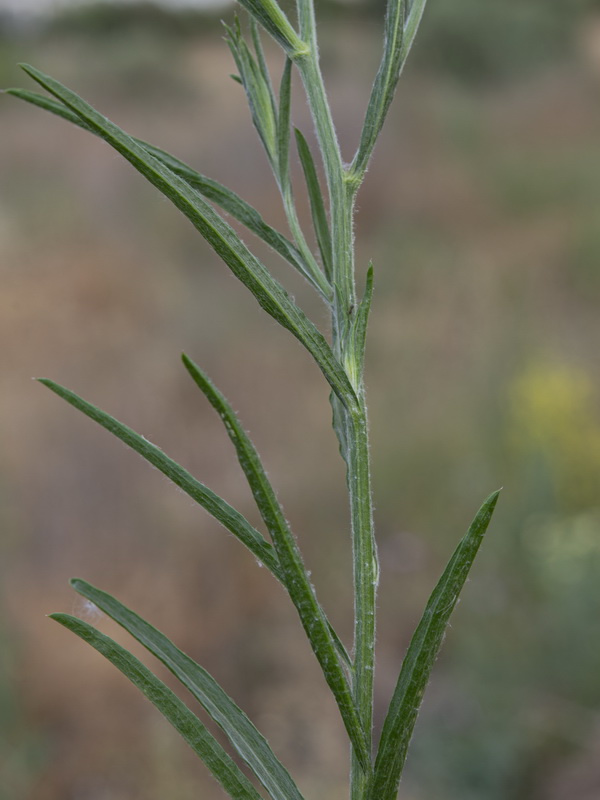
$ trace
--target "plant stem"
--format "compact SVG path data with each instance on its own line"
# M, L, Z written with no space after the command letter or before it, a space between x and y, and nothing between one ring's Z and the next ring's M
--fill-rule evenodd
M302 78L315 125L325 169L329 194L334 294L332 310L333 350L349 375L355 376L353 384L358 400L349 401L342 410L344 421L347 479L350 503L354 574L354 652L353 695L370 749L372 722L376 597L378 570L373 527L367 417L362 366L354 363L355 356L350 346L350 337L356 309L356 296L354 271L353 224L354 199L357 186L344 167L319 64L315 28L313 0L297 0L301 36L308 46L309 52L295 60ZM365 799L369 778L354 755L351 778L351 799L358 800Z
M347 480L349 488L353 542L355 631L354 636L354 675L353 694L370 745L371 741L373 692L375 628L375 607L378 573L376 549L373 533L367 418L364 404L357 412L347 415L347 441L348 445ZM361 800L365 797L369 776L364 773L356 758L353 758L351 800Z

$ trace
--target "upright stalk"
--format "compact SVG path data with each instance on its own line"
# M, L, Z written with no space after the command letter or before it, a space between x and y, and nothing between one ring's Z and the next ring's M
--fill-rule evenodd
M354 655L350 658L318 601L295 540L257 452L228 401L196 365L184 356L187 371L222 419L270 539L260 532L237 510L138 433L64 387L43 378L42 383L146 459L233 534L286 588L337 704L352 746L351 800L395 800L419 706L450 617L490 521L499 493L489 495L457 548L433 592L409 646L385 720L375 760L372 751L372 720L376 600L378 567L373 528L367 416L363 372L365 339L373 285L373 271L369 268L364 295L357 300L354 270L353 225L354 201L422 15L426 0L387 0L384 53L371 95L354 165L344 166L319 65L313 0L297 0L300 36L275 0L238 0L252 15L255 57L245 42L238 21L228 31L228 41L240 72L255 124L277 178L295 245L265 223L259 212L226 187L201 175L170 154L133 138L60 82L28 65L22 67L51 97L22 90L8 91L101 137L180 210L239 280L248 288L265 312L296 337L317 363L332 390L333 423L345 462L350 503L354 574ZM166 666L204 708L272 800L304 800L298 788L265 739L209 673L173 645L167 637L114 598L78 579L73 588L111 617ZM85 622L60 613L52 617L100 652L152 701L198 755L233 800L262 800L257 788L197 716L161 680L128 651ZM301 76L314 120L327 179L330 217L328 221L312 154L301 133L297 135L323 271L305 240L296 212L289 172L291 81L294 62ZM214 201L303 273L329 304L332 317L332 345L212 205ZM277 103L255 23L259 22L283 48L287 56Z
M332 314L333 350L351 379L357 397L337 404L343 430L342 449L347 464L347 481L350 503L354 574L354 648L353 695L369 746L372 742L372 720L376 597L378 570L372 511L367 417L362 366L356 363L356 355L350 343L357 304L354 271L353 211L357 186L344 166L318 60L313 0L298 0L300 35L308 47L308 52L295 60L302 78L314 121L325 168L330 204L330 220L333 249L332 262L334 293L331 308ZM351 800L364 800L370 778L353 755Z

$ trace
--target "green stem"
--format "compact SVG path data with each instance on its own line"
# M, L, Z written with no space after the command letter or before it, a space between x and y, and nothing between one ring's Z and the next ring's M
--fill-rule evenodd
M346 422L347 458L347 479L349 491L353 540L355 634L354 639L354 674L353 695L363 725L371 744L373 696L376 596L378 576L377 555L373 528L367 419L366 408L362 402L361 408L347 414ZM351 800L363 800L366 796L369 777L361 768L357 759L353 757Z
M309 105L313 118L324 165L329 195L333 250L332 268L335 296L334 304L341 309L349 309L355 304L352 222L352 198L346 182L346 174L319 64L313 0L298 0L298 13L300 25L300 34L307 46L308 52L300 54L294 60L303 82ZM336 319L338 326L344 320ZM342 324L342 333L346 326Z
M294 60L303 82L315 125L326 174L330 205L334 294L332 309L333 349L349 375L357 376L353 385L360 402L351 402L343 409L348 489L350 502L354 573L354 653L353 696L370 748L372 739L372 722L376 598L378 570L373 526L367 417L361 364L354 363L355 355L350 345L356 304L354 269L353 224L354 200L357 186L344 167L319 64L315 30L313 0L297 0L301 37L307 43L309 52ZM351 781L351 800L365 800L369 778L353 754Z

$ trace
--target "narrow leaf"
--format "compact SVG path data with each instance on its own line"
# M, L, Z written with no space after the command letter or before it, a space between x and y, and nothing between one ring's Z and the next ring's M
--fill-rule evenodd
M273 540L280 538L294 538L287 522L281 505L277 499L275 491L268 477L256 448L242 426L237 415L228 401L196 363L183 354L182 360L191 377L218 414L235 449L239 463L245 475L262 518ZM352 669L352 662L343 644L331 626L329 625L334 645L346 666Z
M306 183L315 233L325 273L329 281L333 281L332 262L332 247L331 236L323 196L317 174L316 166L308 144L302 133L297 129L295 129L297 147Z
M322 334L293 301L282 286L269 273L262 263L251 253L231 227L185 182L119 128L96 111L74 93L50 77L27 65L21 66L36 81L76 113L169 199L194 225L233 272L250 290L264 310L292 333L312 355L329 383L345 405L357 406L357 398L345 372Z
M285 186L289 183L289 154L290 132L291 96L292 61L286 57L280 88L277 133L278 155L278 173L280 185Z
M291 58L296 57L306 52L307 46L300 38L279 5L273 0L237 0L249 13L276 40Z
M391 104L399 78L412 46L425 8L426 0L388 0L386 13L384 50L381 63L373 87L363 127L360 144L352 166L353 171L360 177L364 174Z
M468 575L490 522L499 494L497 490L482 505L468 531L455 551L428 602L421 620L414 634L403 662L397 685L384 723L375 766L374 776L370 787L369 800L395 800L402 771L421 701L435 661L442 644L446 627Z
M228 402L196 364L183 355L184 365L198 386L218 413L236 450L240 464L245 474L262 517L272 537L283 574L283 582L296 608L307 636L335 698L350 738L365 769L370 769L370 759L366 749L365 740L351 695L350 688L336 652L338 645L332 634L327 618L319 604L305 568L297 545L255 448Z
M75 634L94 648L122 672L155 706L193 749L233 800L262 800L261 796L231 758L202 723L178 697L143 664L124 648L83 621L66 614L54 614L50 617Z
M262 518L273 540L294 538L287 522L281 505L277 499L275 491L267 475L257 450L242 426L238 417L229 402L197 364L196 364L183 353L182 360L189 374L218 414L235 449L241 467L245 475ZM346 666L352 668L352 663L344 645L330 625L330 631L334 644Z
M423 16L427 0L412 0L409 12L405 22L402 46L401 68L406 61L415 39Z
M90 126L85 123L81 118L62 103L44 95L19 88L10 88L3 90L5 94L16 97L66 120L89 132L95 133Z
M314 285L314 280L300 252L285 236L267 224L257 210L230 189L192 169L189 165L163 150L140 139L134 139L136 143L142 147L204 197L218 205L274 250ZM62 103L42 95L22 89L9 89L4 92L50 112L98 136L97 131L91 129L81 118Z
M346 419L343 405L337 396L334 392L330 392L329 398L332 411L332 426L338 440L339 452L347 467L348 467L348 443L346 431Z
M214 721L220 726L239 755L254 773L273 800L302 800L301 794L287 771L276 757L268 743L248 718L207 671L180 650L162 633L110 595L79 579L72 579L71 584L76 591L95 605L120 625L162 662L195 697Z
M359 386L360 378L363 374L366 342L366 336L369 316L373 292L373 267L371 262L368 269L365 291L356 311L351 326L351 340L349 348L349 354L350 368L348 368L348 374L354 386Z
M361 359L361 373L364 360L367 328L373 294L374 272L372 263L370 263L367 273L366 285L364 294L357 311L355 327L355 349Z
M353 670L353 662L345 646L330 622L328 620L327 622L332 640L339 657L344 665L351 674Z
M252 120L262 142L271 165L275 167L276 163L277 112L272 100L272 90L269 82L265 80L262 70L243 37L239 20L236 16L232 26L225 26L227 33L226 40L235 61L247 99L250 108Z
M273 112L276 116L277 111L277 107L271 79L264 52L261 40L258 26L255 19L251 16L250 21L251 34L257 61L259 67L269 91Z
M235 449L241 467L245 475L262 518L273 539L281 537L291 537L291 532L273 488L267 476L257 451L230 404L199 366L184 354L182 360L187 371L218 414Z
M40 382L81 412L114 435L155 467L200 505L248 548L258 560L271 570L278 579L282 580L277 556L272 546L241 514L203 484L196 479L180 465L171 459L159 448L122 423L67 389L47 379L40 379Z

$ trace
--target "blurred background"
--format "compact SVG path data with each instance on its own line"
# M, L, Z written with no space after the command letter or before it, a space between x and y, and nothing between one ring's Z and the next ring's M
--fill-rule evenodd
M600 5L596 0L432 0L358 203L357 242L360 277L373 259L376 285L367 363L377 524L382 564L376 722L380 726L405 649L433 584L485 495L505 487L489 536L455 616L425 701L400 792L403 800L598 800L600 783ZM59 609L81 614L121 641L128 640L75 600L67 579L78 574L119 597L163 630L214 674L270 739L310 800L347 798L347 751L342 727L289 604L271 577L203 512L140 459L30 379L47 375L82 394L161 446L255 522L257 516L221 424L178 362L183 350L201 364L230 398L260 450L302 546L323 603L348 644L351 640L350 560L344 487L324 381L302 349L267 317L183 218L130 168L94 137L6 96L0 98L0 375L0 800L217 800L223 794L165 721L107 662L44 616ZM130 132L165 148L239 192L276 225L285 228L275 189L238 85L219 21L232 19L231 5L4 2L0 2L0 86L32 86L15 64L28 61L70 86ZM345 155L350 160L380 53L383 1L319 2L322 60ZM297 277L257 244L256 250L315 320L327 328L326 311ZM312 127L299 90L292 114L309 138ZM282 68L278 52L267 49L275 74Z

